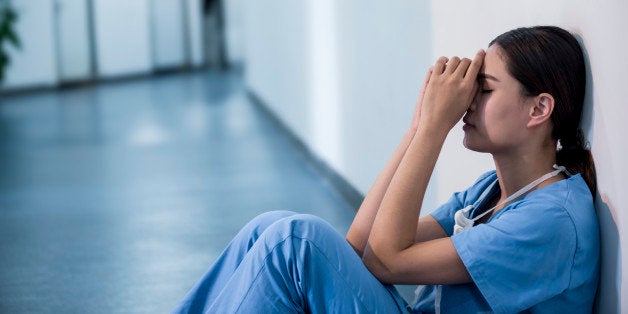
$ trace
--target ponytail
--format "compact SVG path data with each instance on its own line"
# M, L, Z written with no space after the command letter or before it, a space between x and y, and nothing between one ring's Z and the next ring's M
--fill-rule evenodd
M596 179L596 171L591 152L590 151L581 129L577 127L577 131L570 136L562 136L559 140L559 146L556 155L556 163L561 166L563 166L572 174L580 173L587 185L592 195L595 196L597 186Z

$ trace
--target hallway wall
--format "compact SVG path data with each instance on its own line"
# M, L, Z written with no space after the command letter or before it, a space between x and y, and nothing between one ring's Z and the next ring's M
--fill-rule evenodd
M150 30L150 8L148 0L132 1L112 0L96 0L94 4L94 19L97 72L99 76L112 77L129 74L146 73L152 69Z
M139 0L135 1L117 0L71 0L43 0L37 1L16 0L12 2L18 16L15 28L22 45L18 49L7 45L10 58L5 81L0 83L0 91L58 86L63 83L85 81L94 78L116 78L141 74L149 74L156 70L185 68L186 66L201 67L205 62L202 52L202 0Z
M246 7L245 32L246 83L301 139L360 191L365 194L408 127L424 74L431 62L431 28L428 2L334 1L330 0L310 1L271 0L251 2ZM427 207L433 207L436 199L429 197L426 201Z
M590 141L598 172L598 194L596 203L602 231L602 275L598 311L604 313L621 312L621 299L628 300L628 278L621 271L627 262L628 214L619 209L628 207L628 195L622 191L628 184L628 166L622 161L628 159L628 142L621 138L628 130L622 118L628 115L619 87L627 83L628 61L623 57L628 49L628 41L623 33L628 27L628 21L622 18L628 10L628 4L616 1L597 3L582 0L549 2L539 0L520 2L515 5L495 0L480 1L392 1L385 3L373 1L307 1L269 0L252 2L246 7L245 30L245 58L247 84L310 148L364 194L390 155L407 126L425 71L439 55L471 56L498 34L518 26L555 23L581 36L590 64L589 83L582 127ZM424 205L431 208L470 184L483 172L493 167L490 156L468 152L461 144L463 135L460 126L456 126L445 144Z

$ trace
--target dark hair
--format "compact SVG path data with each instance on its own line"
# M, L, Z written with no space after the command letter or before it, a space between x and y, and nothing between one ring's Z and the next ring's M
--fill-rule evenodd
M596 172L592 156L579 126L583 107L586 83L585 61L581 47L575 37L566 30L553 26L535 26L515 29L498 36L489 45L497 44L500 48L510 74L523 85L523 95L534 96L544 93L550 93L554 98L555 104L551 119L553 125L552 138L560 143L560 147L557 151L556 158L557 164L565 166L571 174L580 173L586 182L592 194L595 195L596 187Z

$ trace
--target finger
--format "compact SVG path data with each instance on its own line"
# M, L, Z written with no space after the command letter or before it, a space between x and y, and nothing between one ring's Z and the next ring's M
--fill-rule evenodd
M445 64L447 63L448 59L447 57L441 56L436 62L433 68L433 73L436 74L442 74L445 68Z
M468 69L467 69L466 73L464 77L475 81L480 70L484 60L485 52L482 48L476 54Z
M429 82L431 76L434 70L434 67L429 67L431 68L427 71L421 90L424 91Z
M474 101L476 96L477 96L480 90L480 85L477 80L474 80L472 96L473 94L474 98L472 98L472 101Z
M445 68L444 72L449 73L454 73L460 62L460 58L456 56L453 56L446 65L446 70Z
M424 99L425 91L426 89L433 71L433 67L431 67L428 71L426 75L422 86L421 89L419 97L419 103L422 103L423 97Z
M466 72L470 65L472 61L471 60L467 58L463 58L458 65L458 66L455 72L454 71L454 75L461 77L464 77Z

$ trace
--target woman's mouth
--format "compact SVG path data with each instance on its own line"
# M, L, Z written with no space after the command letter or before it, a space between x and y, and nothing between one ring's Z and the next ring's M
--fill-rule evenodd
M470 123L467 121L463 120L464 125L463 126L463 130L466 131L472 128L474 128L474 125Z

